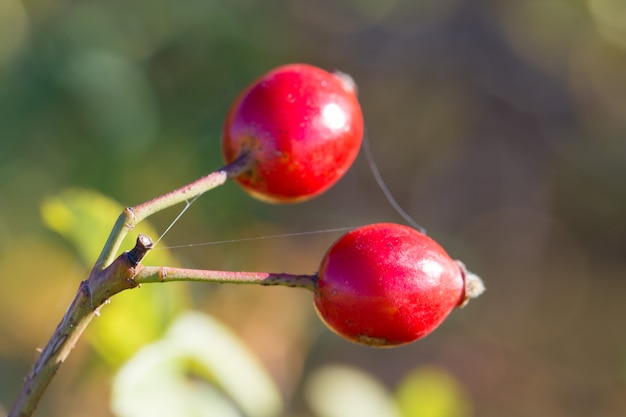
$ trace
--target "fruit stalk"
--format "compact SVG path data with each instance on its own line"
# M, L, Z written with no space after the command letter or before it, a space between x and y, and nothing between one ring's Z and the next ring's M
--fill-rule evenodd
M237 158L220 169L213 172L179 188L133 207L126 208L119 216L93 268L94 273L102 270L113 261L114 257L127 233L131 230L140 222L151 215L160 211L191 199L223 184L229 179L233 178L249 169L252 161L248 154L244 153Z
M281 273L249 272L220 271L165 267L144 266L133 279L136 284L177 281L195 281L221 283L244 284L254 284L268 286L285 286L293 288L304 288L315 292L317 279L317 275L301 275Z

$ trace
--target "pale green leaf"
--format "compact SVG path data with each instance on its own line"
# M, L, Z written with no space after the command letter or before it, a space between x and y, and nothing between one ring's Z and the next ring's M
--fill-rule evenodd
M41 204L41 215L46 226L58 233L70 243L78 252L85 264L90 267L96 260L114 224L124 208L121 204L94 190L86 189L72 188L66 190L55 196L46 198ZM155 240L159 236L149 222L143 221L125 238L119 252L132 249L138 234L143 233ZM157 250L148 254L151 264L163 264L171 266L175 263L169 251L165 250Z
M256 359L229 329L211 317L198 313L187 313L176 320L163 339L144 348L120 370L114 381L112 396L112 409L118 417L202 416L209 415L224 417L234 416L269 417L280 415L282 403L277 387Z
M398 417L399 415L392 396L380 382L361 370L343 365L329 365L314 371L306 383L305 392L307 403L314 414L320 417L350 417L354 416L365 417Z

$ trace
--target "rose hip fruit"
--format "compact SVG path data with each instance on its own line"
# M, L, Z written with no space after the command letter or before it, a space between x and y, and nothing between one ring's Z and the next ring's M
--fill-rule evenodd
M429 334L443 321L454 308L464 305L468 299L478 295L485 289L478 277L466 271L463 264L450 258L441 246L429 237L407 226L389 223L380 223L354 229L337 240L324 256L319 272L314 301L316 309L324 322L337 334L351 341L371 346L394 346L412 342Z
M274 69L260 77L240 94L229 109L222 135L222 149L224 158L228 164L246 153L251 158L249 169L236 177L236 181L251 195L265 201L277 203L299 202L316 196L327 190L345 174L357 156L363 136L363 117L357 97L355 85L350 77L341 73L331 73L316 67L304 64L291 64Z

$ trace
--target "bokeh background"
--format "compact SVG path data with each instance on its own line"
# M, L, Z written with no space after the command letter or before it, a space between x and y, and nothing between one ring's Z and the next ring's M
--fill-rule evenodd
M291 62L305 62L350 73L357 81L373 154L394 197L450 253L483 277L489 291L462 311L456 311L433 335L406 347L383 350L355 346L330 333L317 319L308 292L278 288L171 284L167 293L183 293L179 311L191 309L209 314L227 326L262 364L284 400L281 416L354 416L359 404L373 397L365 387L343 414L324 410L326 398L315 390L331 381L368 381L395 398L430 398L427 387L441 386L442 410L402 410L403 416L625 416L626 407L626 3L619 0L529 0L514 2L462 0L320 0L316 1L116 0L0 0L0 415L9 408L27 371L59 320L90 267L83 245L105 242L88 221L67 226L82 237L71 239L51 207L63 210L68 188L91 197L93 211L103 211L109 228L119 212L103 209L105 197L126 206L140 203L220 167L220 128L229 104L243 87L271 67ZM185 245L351 226L382 221L403 221L386 202L362 154L346 177L324 196L300 205L274 206L254 201L231 183L200 198L165 237L167 245ZM111 384L121 364L136 352L144 338L118 356L102 347L115 338L126 343L143 324L131 329L113 323L107 333L86 333L40 404L39 416L111 416ZM169 249L172 262L195 268L312 273L337 232ZM138 304L126 314L150 322L163 306ZM179 212L173 208L150 219L156 238ZM419 374L413 385L402 384L411 371ZM143 289L128 293L131 303Z

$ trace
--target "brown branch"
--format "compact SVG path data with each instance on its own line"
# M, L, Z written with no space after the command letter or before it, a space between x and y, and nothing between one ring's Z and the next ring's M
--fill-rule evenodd
M153 245L152 240L144 235L139 235L135 247L116 258L111 265L100 271L94 269L87 280L81 283L74 299L54 333L27 377L8 417L27 417L31 416L50 382L75 345L84 330L103 304L116 293L148 283L178 281L196 281L220 283L275 285L304 288L315 292L317 281L317 275L299 275L280 273L213 271L181 268L142 266L140 262Z
M133 279L142 267L140 263L145 255L152 247L152 241L144 235L138 236L136 247L114 259L125 236L141 221L155 213L193 198L224 183L250 168L252 161L248 154L242 154L238 159L211 173L177 189L136 206L127 208L121 213L113 227L102 250L87 279L80 284L78 291L60 323L32 369L25 379L23 386L10 412L7 417L26 417L32 415L45 390L63 362L67 357L86 327L103 303L115 294L126 289L133 288L139 284Z
M91 273L88 279L81 283L75 297L31 371L26 377L21 390L10 412L7 417L24 417L31 416L50 382L75 345L79 337L102 305L112 296L121 291L132 288L138 285L134 280L135 275L141 270L140 262L152 246L152 242L146 235L139 235L136 245L131 251L122 254L117 258L104 270Z

